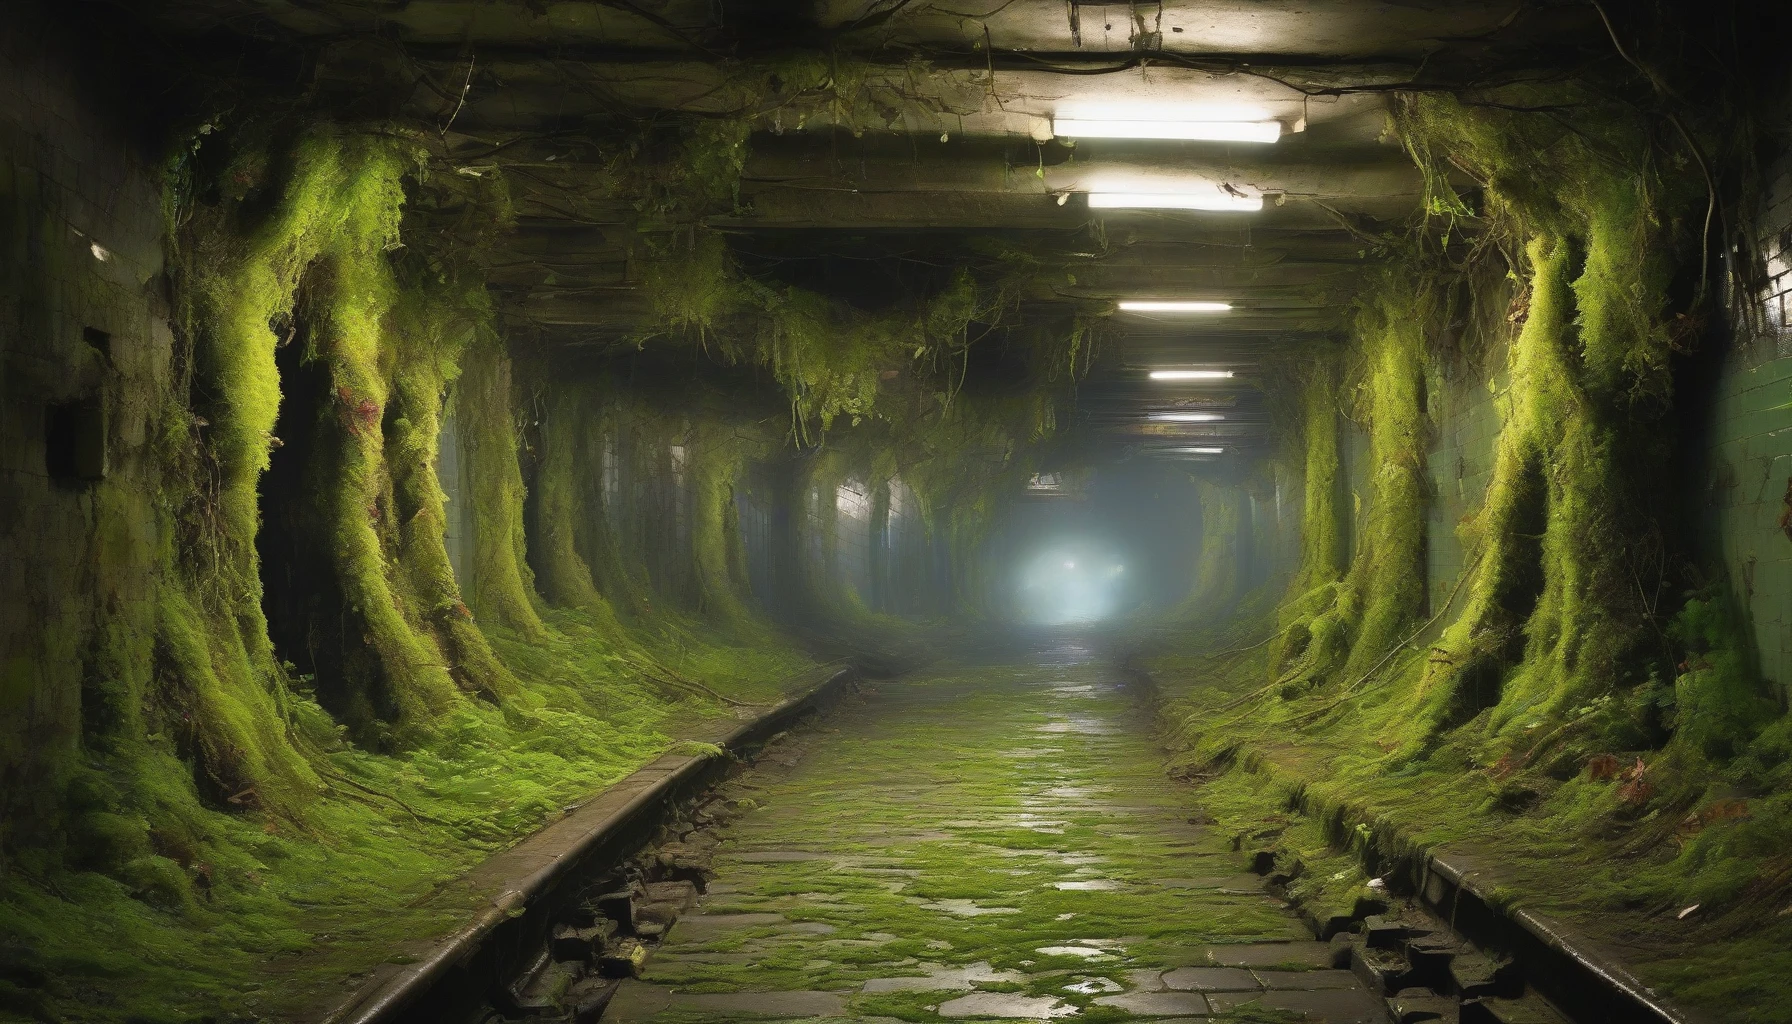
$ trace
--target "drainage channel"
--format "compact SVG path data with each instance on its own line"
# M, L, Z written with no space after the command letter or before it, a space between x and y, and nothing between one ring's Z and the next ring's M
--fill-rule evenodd
M1126 673L1075 663L976 668L880 682L840 696L802 727L747 745L752 763L710 775L670 800L629 849L609 848L542 891L489 936L392 1012L339 1020L697 1024L701 1022L828 1019L927 1022L965 1019L1223 1021L1321 1020L1336 1024L1458 1020L1548 1024L1566 1019L1530 990L1514 962L1476 950L1416 903L1361 906L1347 918L1305 922L1278 894L1275 862L1255 865L1193 813L1198 794L1165 778L1145 695Z

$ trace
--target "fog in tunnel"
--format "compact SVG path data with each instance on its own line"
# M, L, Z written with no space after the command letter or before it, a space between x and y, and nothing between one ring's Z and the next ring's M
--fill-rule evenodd
M982 555L999 581L995 611L998 618L1026 627L1090 624L1161 612L1194 590L1201 531L1200 496L1187 472L1164 464L1123 463L1072 474L1041 474L1030 481L1027 495L996 525Z
M1776 1024L1792 1017L1792 7L1664 0L13 0L0 33L0 1024L691 1024L792 1021L1207 1021L1213 1024Z

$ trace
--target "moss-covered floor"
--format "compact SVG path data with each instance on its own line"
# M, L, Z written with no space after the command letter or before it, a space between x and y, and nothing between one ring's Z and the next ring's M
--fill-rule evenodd
M1170 654L1146 662L1161 690L1176 770L1203 778L1202 803L1226 834L1272 835L1307 864L1306 880L1292 887L1295 898L1336 905L1365 894L1362 859L1372 851L1384 866L1425 851L1476 862L1481 880L1506 907L1543 916L1590 951L1618 960L1661 995L1704 1019L1772 1024L1792 1019L1792 909L1766 896L1784 860L1789 817L1783 795L1747 802L1747 813L1729 818L1698 809L1723 791L1724 777L1688 769L1656 751L1624 752L1625 763L1648 756L1663 784L1687 788L1701 803L1644 809L1623 798L1624 780L1578 770L1564 781L1534 768L1520 774L1478 762L1468 739L1452 738L1423 761L1391 765L1384 722L1399 722L1383 693L1373 691L1323 717L1313 711L1337 700L1325 691L1286 699L1260 685L1269 674L1260 649L1238 656ZM1290 810L1298 802L1313 813Z
M605 1020L675 1022L831 1016L865 1020L933 1021L958 1017L1108 1021L1218 1015L1233 1019L1281 1019L1284 1007L1311 1010L1339 1023L1380 1008L1347 972L1327 970L1328 953L1248 874L1226 840L1195 823L1191 791L1166 778L1147 709L1109 671L1067 656L1031 665L963 669L881 684L801 735L776 745L727 794L753 808L721 830L714 879L697 912L680 920L639 981L626 985Z
M432 746L390 756L342 744L317 756L338 786L300 822L262 811L199 811L202 845L191 852L208 884L190 895L182 886L144 893L92 867L22 864L0 876L0 1022L61 1020L89 1024L308 1020L352 991L359 977L409 940L448 933L466 923L465 910L440 896L469 868L560 817L564 807L603 789L721 719L777 702L789 689L812 683L813 661L787 644L738 645L713 632L638 630L627 645L581 610L543 609L550 629L534 641L494 629L495 648L522 681L524 710L474 705ZM648 658L746 708L733 707L700 690L670 690L625 658ZM190 770L171 757L152 762L151 784L179 787ZM299 698L298 714L329 722L315 702Z

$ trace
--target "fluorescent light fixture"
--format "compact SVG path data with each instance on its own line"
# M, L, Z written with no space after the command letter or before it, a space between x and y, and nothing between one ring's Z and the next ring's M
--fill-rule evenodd
M1098 138L1273 143L1283 134L1280 121L1224 121L1163 118L1123 118L1103 119L1055 116L1052 125L1053 135L1064 138Z
M1152 414L1151 419L1163 422L1208 422L1223 421L1224 415L1214 413L1190 412L1188 413L1166 413Z
M1260 211L1263 206L1262 194L1239 194L1215 187L1210 190L1173 192L1118 191L1088 193L1088 206L1093 209L1176 209L1210 211Z
M1165 369L1150 371L1148 377L1153 380L1176 381L1199 380L1229 379L1234 376L1233 371L1224 370Z
M1228 103L1155 102L1136 100L1070 100L1058 106L1053 116L1053 133L1058 137L1182 140L1275 143L1284 131L1281 122L1272 118L1266 109L1252 104Z
M1123 300L1118 303L1120 311L1137 312L1181 313L1216 313L1229 311L1233 308L1230 303L1211 301L1191 301Z
M1193 454L1216 455L1224 453L1224 448L1220 447L1184 447L1171 450L1181 453Z

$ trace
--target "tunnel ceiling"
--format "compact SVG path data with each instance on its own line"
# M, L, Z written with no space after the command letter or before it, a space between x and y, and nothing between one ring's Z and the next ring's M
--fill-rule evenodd
M1079 2L1075 0L838 0L773 5L745 0L486 0L172 0L153 9L157 30L215 46L220 36L299 57L313 96L346 114L407 124L431 150L437 178L473 189L488 175L503 174L516 198L515 224L481 256L511 326L555 344L603 349L632 341L649 315L639 294L643 230L677 241L693 221L665 221L602 186L639 166L680 157L653 149L655 125L744 119L750 133L736 195L696 218L752 266L873 302L879 273L927 279L930 269L987 259L993 248L1023 253L1044 267L1020 297L1018 323L1048 324L1131 297L1230 301L1231 312L1206 319L1122 313L1104 318L1102 361L1077 392L1081 421L1094 436L1160 447L1219 436L1236 451L1265 443L1268 419L1250 382L1269 356L1336 335L1363 274L1378 262L1377 239L1421 209L1421 175L1387 129L1387 98L1396 91L1488 87L1548 76L1611 53L1595 8L1582 4L1499 2ZM1065 104L1093 100L1248 105L1285 126L1276 145L1053 138L1052 114ZM1091 210L1084 194L1113 179L1140 189L1194 178L1265 199L1259 212ZM1226 368L1239 374L1233 382L1170 386L1144 377L1150 366ZM1186 409L1229 409L1224 425L1151 423L1151 414Z

